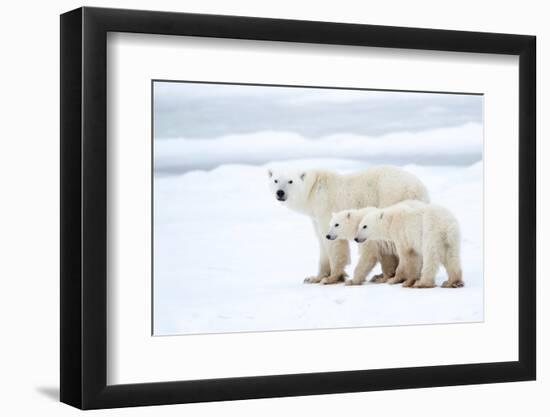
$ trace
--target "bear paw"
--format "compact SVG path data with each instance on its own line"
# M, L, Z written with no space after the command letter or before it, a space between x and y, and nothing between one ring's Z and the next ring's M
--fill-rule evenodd
M337 282L337 280L330 277L325 277L327 278L323 278L320 282L321 285L324 285L333 284Z
M323 278L324 277L316 276L313 276L305 278L303 282L306 283L320 283Z
M333 275L323 278L320 282L320 284L325 285L330 284L334 284L336 283L345 281L345 275L341 274L343 275Z
M451 282L447 280L448 281L443 282L443 283L441 286L444 288L460 288L464 287L464 282L460 280L460 281Z
M403 282L402 286L405 287L412 287L416 281L415 279L409 279L404 282Z
M385 274L377 274L371 278L370 282L375 283L383 283L387 282L387 278L383 275Z

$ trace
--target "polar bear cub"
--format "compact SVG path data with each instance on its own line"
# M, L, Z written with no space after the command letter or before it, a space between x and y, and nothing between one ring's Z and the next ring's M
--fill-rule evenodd
M394 278L396 282L405 281L405 286L413 286L417 288L430 288L435 286L435 277L441 263L445 268L449 277L441 286L455 288L463 286L460 252L460 228L457 220L450 211L440 206L416 202L416 207L412 207L406 202L402 202L383 209L374 209L367 212L359 224L356 239L360 243L368 239L392 241L395 245L397 253L402 263L407 264L409 258L420 258L420 262L411 261L421 266L420 280L413 276L406 276L404 270L398 267Z
M385 282L394 276L399 262L395 246L392 242L386 241L367 240L369 241L359 245L359 250L360 258L354 270L353 278L345 281L345 285L359 285L363 283L376 264L380 262L382 270L382 274L374 276L370 282ZM343 210L332 215L329 225L329 229L326 238L329 240L353 240L357 233L358 225L366 214L376 208L373 207L359 209Z

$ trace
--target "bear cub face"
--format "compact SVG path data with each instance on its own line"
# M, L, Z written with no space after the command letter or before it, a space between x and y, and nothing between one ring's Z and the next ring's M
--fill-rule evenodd
M341 239L346 240L353 239L355 232L356 232L357 222L351 210L346 210L335 213L333 213L329 224L329 229L326 236L327 239L332 240Z
M364 242L369 239L378 240L383 240L384 236L383 232L381 228L381 224L384 217L384 212L381 210L372 210L363 217L358 226L355 239L354 240L359 243Z
M302 198L306 173L297 171L295 172L275 172L271 170L268 170L269 185L272 195L280 202L286 202L291 205L293 201Z

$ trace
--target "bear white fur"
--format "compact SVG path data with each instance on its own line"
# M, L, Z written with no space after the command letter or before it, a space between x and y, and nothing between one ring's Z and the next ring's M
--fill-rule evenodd
M359 224L356 240L362 242L368 239L390 241L394 243L399 257L403 261L398 268L393 283L404 282L403 286L412 286L416 288L430 288L435 286L435 277L441 263L445 268L449 277L441 286L454 288L463 286L460 252L460 228L457 220L450 211L443 207L431 204L417 204L416 208L411 206L404 202L382 209L369 210ZM401 268L401 264L412 266L410 271ZM420 269L420 278L418 279L418 269Z
M345 268L349 261L349 243L345 240L331 241L325 238L328 230L331 214L345 209L355 209L365 207L386 207L401 201L409 199L428 202L429 198L427 190L423 183L414 175L396 167L384 166L344 175L325 170L283 171L269 170L270 188L275 198L291 209L309 216L312 220L319 243L320 253L319 267L317 275L305 279L304 282L330 284L343 280L346 276Z
M400 262L395 245L391 241L373 240L369 240L358 245L359 254L360 256L357 264L354 270L353 278L345 281L346 285L361 285L379 261L381 265L382 273L373 277L370 282L382 283L387 281L395 276L397 267ZM345 210L333 214L329 224L329 229L326 237L330 240L341 239L348 240L352 240L356 237L359 224L366 214L377 209L372 207L366 207L368 208ZM407 200L407 204L412 207L422 204L424 204L416 200Z

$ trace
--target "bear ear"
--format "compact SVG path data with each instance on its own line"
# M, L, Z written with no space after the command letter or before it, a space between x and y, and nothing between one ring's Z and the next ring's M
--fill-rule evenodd
M383 217L384 215L384 212L381 212L379 216L380 221Z
M304 172L300 175L300 179L303 181L306 175L306 172Z
M270 179L273 175L273 174L272 170L268 170L268 175Z

